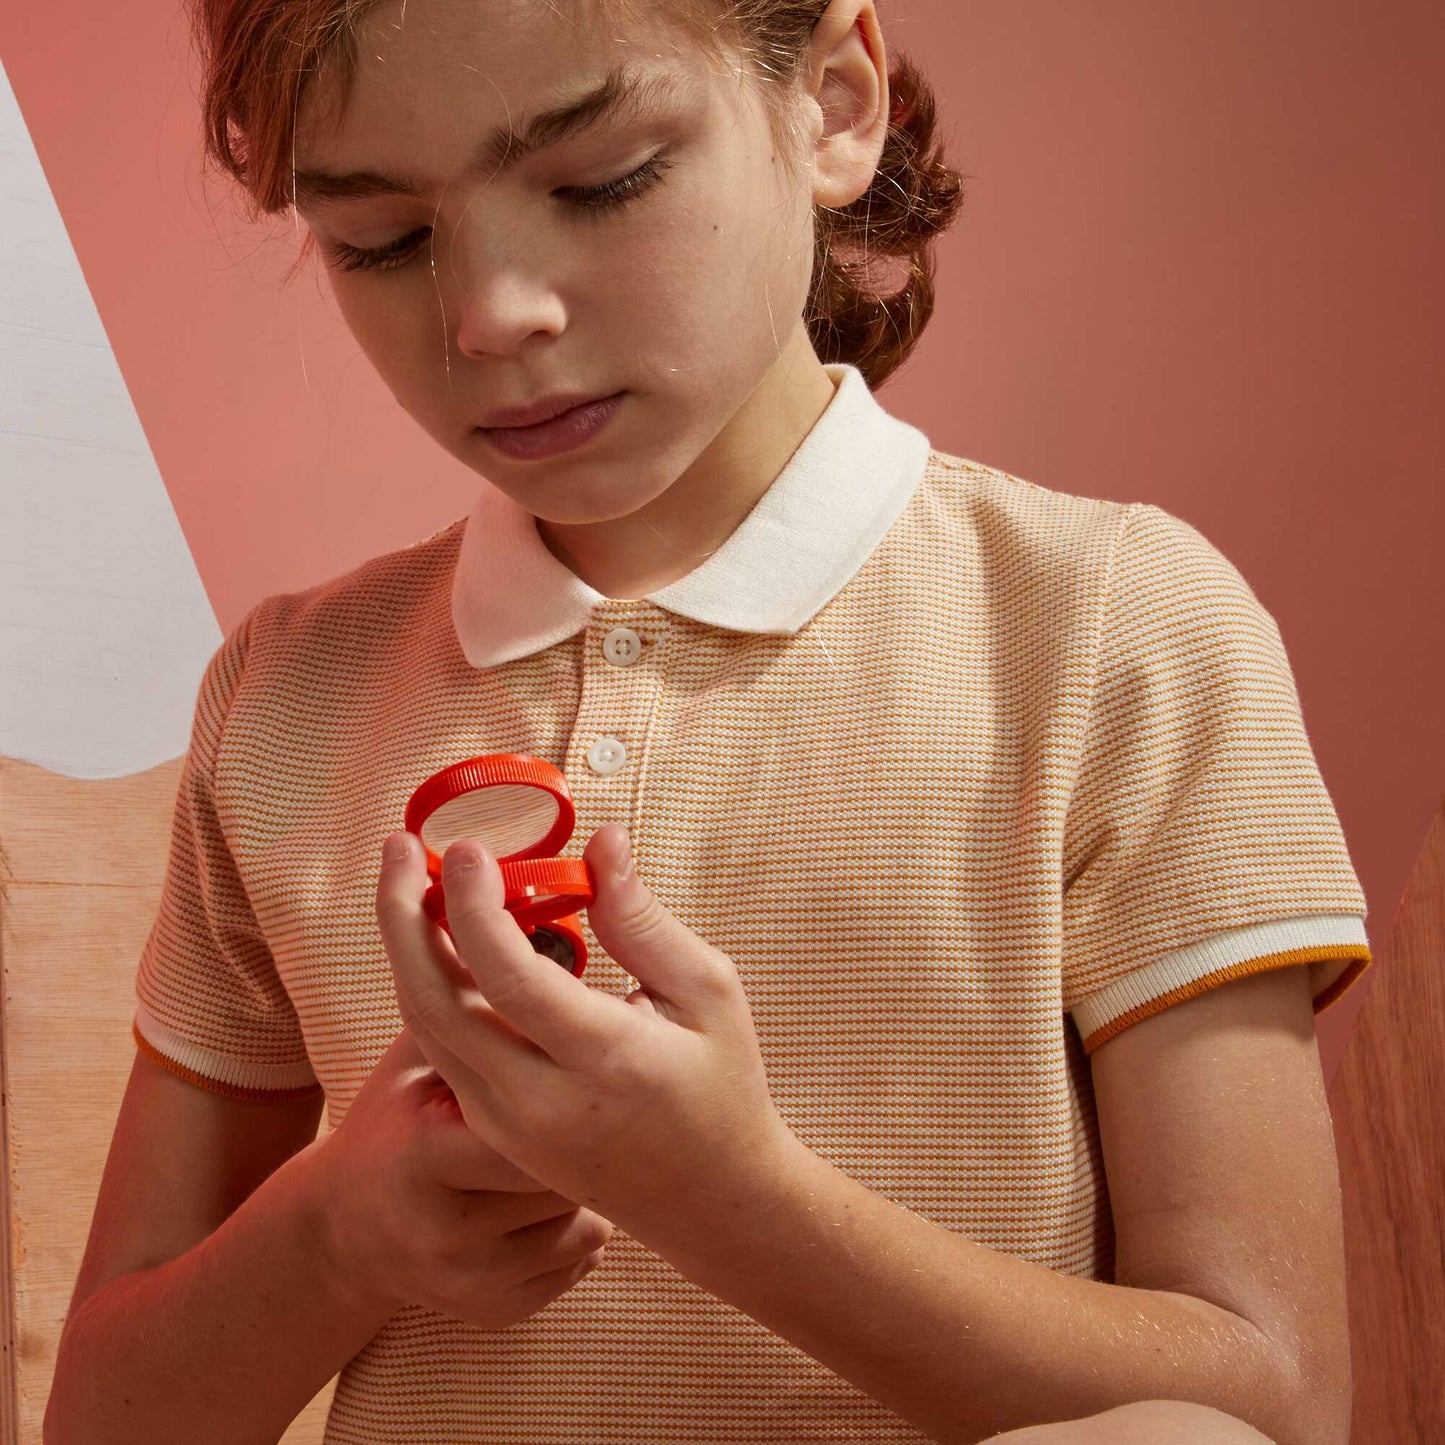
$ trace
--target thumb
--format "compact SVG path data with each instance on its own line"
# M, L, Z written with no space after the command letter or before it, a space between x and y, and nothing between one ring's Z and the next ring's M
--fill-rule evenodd
M646 995L633 994L628 1001L672 1004L670 1013L684 1015L697 1012L718 989L737 979L731 960L692 931L660 902L633 865L629 833L621 824L610 824L596 832L583 853L596 881L596 898L587 911L591 928L608 955L642 984Z

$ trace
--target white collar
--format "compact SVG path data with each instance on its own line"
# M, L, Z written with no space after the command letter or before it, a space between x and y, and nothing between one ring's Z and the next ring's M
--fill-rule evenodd
M852 580L902 513L921 480L933 448L924 433L891 415L878 403L855 365L829 364L824 368L837 386L834 398L772 486L723 546L688 575L649 595L648 602L708 625L755 633L795 634ZM458 640L468 661L477 669L497 666L559 644L587 626L595 606L608 600L554 557L536 531L535 517L488 482L465 525L453 578L452 612Z

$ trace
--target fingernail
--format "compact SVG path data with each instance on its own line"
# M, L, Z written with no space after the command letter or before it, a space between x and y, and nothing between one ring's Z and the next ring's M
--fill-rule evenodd
M475 847L458 845L449 849L444 859L444 873L448 876L454 876L478 867L482 862L479 850Z
M634 865L631 848L630 832L625 827L622 831L625 851L624 860L615 875L616 881L620 882L625 881L632 874Z
M400 834L389 837L384 844L383 855L385 861L392 862L401 861L408 857L410 850L409 834Z

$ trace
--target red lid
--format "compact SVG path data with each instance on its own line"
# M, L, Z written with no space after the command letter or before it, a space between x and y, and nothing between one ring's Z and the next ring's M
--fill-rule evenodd
M501 864L505 892L504 905L524 927L531 928L574 913L594 902L595 894L588 865L581 859L550 859ZM443 884L438 880L430 885L424 897L424 909L440 926L447 927Z
M555 853L570 840L575 824L575 812L564 774L544 760L525 755L503 754L469 759L446 768L420 784L408 803L403 826L422 840L427 858L427 873L434 881L425 898L426 912L445 928L441 854L460 837L480 841L499 862L505 890L505 905L525 928L568 916L590 905L596 894L585 859L559 859Z
M428 854L428 872L435 877L441 876L440 855L457 839L468 836L482 843L501 862L537 857L553 857L570 838L575 824L575 812L564 775L545 760L525 755L505 754L471 758L446 768L420 784L407 805L404 827L421 837Z

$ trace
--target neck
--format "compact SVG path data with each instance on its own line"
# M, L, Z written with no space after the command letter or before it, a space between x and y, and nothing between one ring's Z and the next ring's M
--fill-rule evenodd
M691 573L730 538L772 486L833 400L837 388L808 344L806 364L774 368L709 447L668 490L634 513L604 522L573 526L537 519L537 532L553 556L592 588L610 599L634 599L649 595Z

